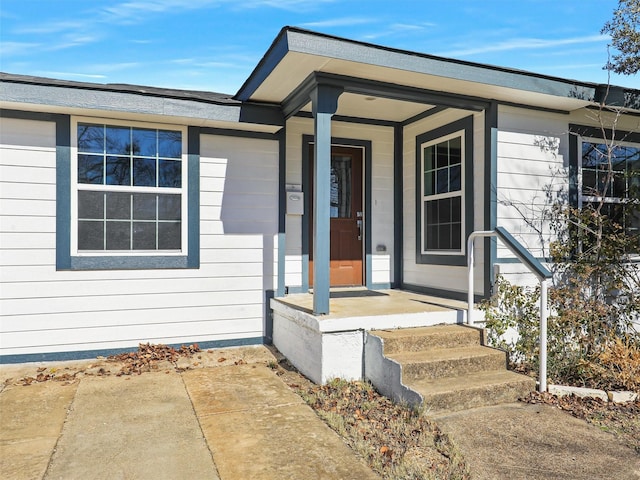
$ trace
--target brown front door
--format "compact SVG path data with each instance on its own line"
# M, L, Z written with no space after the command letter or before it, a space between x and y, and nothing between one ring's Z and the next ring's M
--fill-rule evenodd
M363 284L363 250L364 218L362 204L362 149L338 146L332 146L331 162L330 215L330 286L355 286ZM309 269L309 285L313 286L313 207L311 213L309 225L310 230ZM310 170L310 199L313 199L313 166ZM310 146L310 158L313 163L313 146Z

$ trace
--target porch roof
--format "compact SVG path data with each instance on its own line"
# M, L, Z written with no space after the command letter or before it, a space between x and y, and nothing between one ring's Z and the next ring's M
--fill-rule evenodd
M437 94L495 100L499 102L567 112L595 104L605 96L607 85L577 81L506 68L469 62L385 47L322 34L293 27L284 27L257 66L235 96L237 100L286 105L299 88L315 74L367 81L419 90L433 97ZM352 91L348 90L341 96L337 115L351 116L397 122L405 121L435 106L416 101L398 96L381 94L375 90L360 89ZM610 86L608 99L618 101L625 96L632 99L635 111L640 109L640 91ZM310 102L305 102L294 110L311 111Z

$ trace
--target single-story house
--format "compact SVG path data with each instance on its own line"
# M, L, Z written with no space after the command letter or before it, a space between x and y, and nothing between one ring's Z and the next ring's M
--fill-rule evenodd
M326 354L309 340L317 336L362 356L362 330L403 326L402 312L379 312L358 322L331 317L331 298L336 286L359 286L361 292L416 292L447 301L467 299L467 239L472 232L505 228L538 260L547 261L548 224L534 228L535 212L553 197L577 204L582 201L586 146L604 141L599 116L614 118L598 108L602 104L625 106L616 121L616 134L628 148L640 150L640 91L561 78L394 49L285 26L236 95L119 84L95 84L3 73L0 77L0 358L3 363L88 357L135 348L139 343L198 344L203 348L270 343L295 356L288 345L301 338L298 351L309 356ZM533 278L511 252L493 239L476 241L474 280L475 299L488 297L497 271L520 283ZM432 320L412 316L407 325L459 322L461 312ZM286 299L303 293L313 300L293 315ZM314 376L320 382L332 375L359 376L338 366ZM342 364L342 352L331 361Z

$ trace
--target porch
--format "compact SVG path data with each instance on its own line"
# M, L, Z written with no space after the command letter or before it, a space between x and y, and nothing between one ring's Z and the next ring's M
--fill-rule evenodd
M325 315L313 315L313 293L294 294L272 299L271 306L273 313L273 343L301 372L316 383L324 383L332 378L360 379L365 377L365 346L368 331L429 326L444 324L461 324L465 321L467 304L464 302L395 289L382 290L354 289L334 289L330 293L329 301L330 313ZM478 314L475 319L483 318Z

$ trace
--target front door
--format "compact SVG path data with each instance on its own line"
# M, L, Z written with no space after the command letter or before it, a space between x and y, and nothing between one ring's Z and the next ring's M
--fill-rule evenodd
M330 286L361 286L363 282L363 244L364 224L362 189L362 149L338 146L332 146L330 181ZM311 211L309 226L310 230L309 261L309 285L313 286L313 207ZM310 145L310 157L312 164L310 169L310 199L313 199L313 146Z

